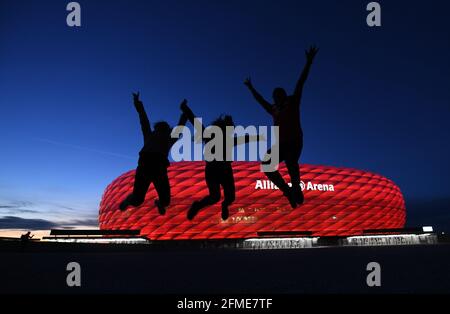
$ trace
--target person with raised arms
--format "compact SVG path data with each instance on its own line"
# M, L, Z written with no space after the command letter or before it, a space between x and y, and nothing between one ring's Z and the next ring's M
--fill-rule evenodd
M247 78L244 82L258 103L272 116L274 125L279 127L279 142L276 144L279 149L279 162L284 161L288 170L291 180L292 188L286 183L278 171L272 167L264 167L271 163L266 157L263 164L264 171L269 179L278 187L287 198L292 208L296 208L300 204L304 203L304 196L300 186L300 174L298 161L300 157L303 147L303 132L300 119L300 106L303 88L307 78L314 59L319 49L312 45L305 53L306 57L306 64L297 83L293 94L289 96L283 88L278 87L273 90L273 104L264 99L258 91L254 87L250 78ZM268 152L268 157L272 152L273 146Z
M211 149L211 156L205 156L206 163L205 168L205 178L208 189L208 195L198 201L194 201L188 212L187 217L191 221L201 209L219 202L221 195L220 188L223 187L224 199L222 202L222 212L221 216L222 220L227 220L229 216L229 206L235 201L235 184L232 166L232 156L229 156L228 145L234 146L247 143L254 141L263 140L263 137L258 135L250 136L252 135L238 136L231 132L234 128L234 123L231 115L222 115L212 122L210 128L215 128L220 133L219 140L213 136L210 138L201 136L201 138L207 145L212 143L215 144ZM186 104L182 104L181 109L191 123L199 129L195 131L203 135L207 129L201 124L200 119L197 119L192 111Z
M121 211L125 211L129 206L138 207L145 201L145 196L152 182L153 183L159 198L154 201L161 215L165 214L166 208L170 203L171 196L170 191L170 187L167 169L169 165L168 155L171 148L178 138L172 138L171 135L173 130L166 121L155 122L154 129L152 129L143 104L139 97L139 93L133 93L134 105L139 116L144 142L144 144L139 154L138 165L136 169L133 192L126 197L122 202L119 207ZM184 127L187 121L186 115L181 113L177 127ZM186 104L188 100L183 100L182 104Z

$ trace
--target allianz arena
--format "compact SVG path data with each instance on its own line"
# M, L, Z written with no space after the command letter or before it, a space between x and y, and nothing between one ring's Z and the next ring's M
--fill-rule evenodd
M220 203L203 209L192 222L186 219L187 212L193 201L203 197L208 193L204 177L204 162L175 162L170 165L169 173L172 195L172 202L165 215L161 216L153 203L157 195L152 185L144 202L141 206L122 212L118 209L120 202L133 190L134 170L125 173L113 181L106 189L101 200L99 212L99 221L100 229L140 229L142 235L151 240L161 240L249 238L256 238L266 234L291 234L307 232L314 236L342 236L361 235L365 229L378 229L404 228L406 216L404 200L400 190L391 180L376 174L354 169L325 166L301 165L300 169L305 198L305 203L295 209L291 208L288 202L260 170L260 164L256 162L234 162L233 166L236 186L236 202L230 206L230 216L226 221L222 221L220 216L221 210ZM281 163L280 171L284 178L288 178L287 169Z

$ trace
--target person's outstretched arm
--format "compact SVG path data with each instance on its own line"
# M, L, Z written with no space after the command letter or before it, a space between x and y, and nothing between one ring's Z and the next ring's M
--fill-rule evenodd
M179 120L176 126L171 130L171 133L172 135L175 130L178 134L178 131L183 131L176 128L184 128L188 120L188 119L187 115L183 112L182 112L179 118ZM179 138L175 138L171 137L170 144L171 147ZM188 102L187 101L187 100L183 100L182 105Z
M309 74L310 69L314 59L316 55L319 50L316 46L312 46L307 50L305 51L306 59L306 63L298 81L295 88L294 93L295 102L299 105L300 104L300 100L302 93L303 88Z
M187 104L187 102L183 102L180 106L180 108L184 114L187 118L187 119L194 127L198 125L195 122L196 117L192 110L191 109ZM201 129L196 129L195 132L195 139L194 137L195 142L200 142L199 139L198 135L200 135L200 140L202 137L201 135L204 134L205 128L203 124L200 124Z
M180 126L185 126L185 125L189 119L188 115L182 110L182 114L181 114L177 125ZM183 107L187 106L187 101L185 98L180 105L180 108L185 108Z
M140 122L143 135L144 139L144 142L146 142L152 132L149 120L144 108L142 101L139 98L139 92L137 93L133 93L134 105L139 115Z
M254 87L251 81L251 78L247 78L244 82L244 83L248 88L258 103L260 103L263 108L270 114L272 114L272 105L267 101L264 98Z

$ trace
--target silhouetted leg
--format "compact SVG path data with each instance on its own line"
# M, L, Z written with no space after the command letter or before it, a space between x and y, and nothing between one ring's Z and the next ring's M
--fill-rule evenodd
M145 196L147 192L151 182L151 178L148 172L147 166L145 161L140 159L135 175L135 179L134 183L133 192L127 196L125 200L120 204L120 210L124 211L128 206L132 206L136 207L142 204L145 200Z
M265 172L265 173L269 180L270 180L281 190L283 194L288 200L291 206L291 207L295 208L297 204L292 194L288 184L285 182L278 170L274 170L276 171L270 171ZM283 155L281 149L280 151L280 161L284 160L285 157ZM266 159L261 163L268 165L270 164L270 160ZM270 154L272 149L268 149L268 154Z
M287 152L283 153L286 157L285 161L287 169L291 179L292 189L293 194L295 198L297 204L302 204L304 201L304 196L300 186L300 173L298 160L300 156L302 149L302 141L296 145L292 145Z
M170 192L170 187L168 175L166 167L161 165L165 169L160 169L156 174L153 182L159 198L155 200L155 204L158 208L160 214L164 216L166 207L170 205L170 201L171 197Z
M223 220L227 220L229 216L229 212L228 207L234 202L235 198L235 185L232 167L231 168L231 164L226 166L224 170L224 175L222 183L224 194L224 199L222 203L222 218Z
M292 187L292 191L295 198L297 204L302 204L304 200L303 192L302 191L300 185L300 178L299 165L297 161L292 161L286 160L286 166L288 170L289 174L291 178Z
M192 220L202 208L212 205L216 203L220 200L220 183L219 179L220 173L216 167L207 164L205 168L205 177L209 193L210 194L199 201L195 201L190 208L187 216L189 220Z
M287 183L284 180L278 170L273 172L265 172L266 176L285 194L289 192L289 187Z

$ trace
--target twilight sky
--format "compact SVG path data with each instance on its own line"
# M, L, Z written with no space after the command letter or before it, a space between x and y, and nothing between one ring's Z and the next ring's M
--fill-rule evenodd
M178 103L186 97L196 112L208 122L221 113L230 113L239 125L271 125L271 119L254 101L242 83L246 76L251 75L255 86L269 99L273 87L282 86L291 92L304 63L304 48L315 43L321 48L305 88L302 103L302 120L305 136L305 146L301 161L305 163L352 167L372 171L387 176L399 185L417 224L433 222L424 212L433 204L440 204L439 221L450 220L447 209L450 202L450 148L448 144L450 133L450 49L448 15L450 4L446 0L424 1L382 1L382 27L376 29L367 27L365 7L369 1L351 0L309 1L235 0L81 1L82 28L71 28L66 25L66 6L69 1L57 0L24 1L20 0L0 0L0 229L47 229L56 226L95 226L99 202L105 186L122 173L135 167L142 140L137 117L132 104L131 92L139 90L152 122L163 119L173 124L178 120Z

